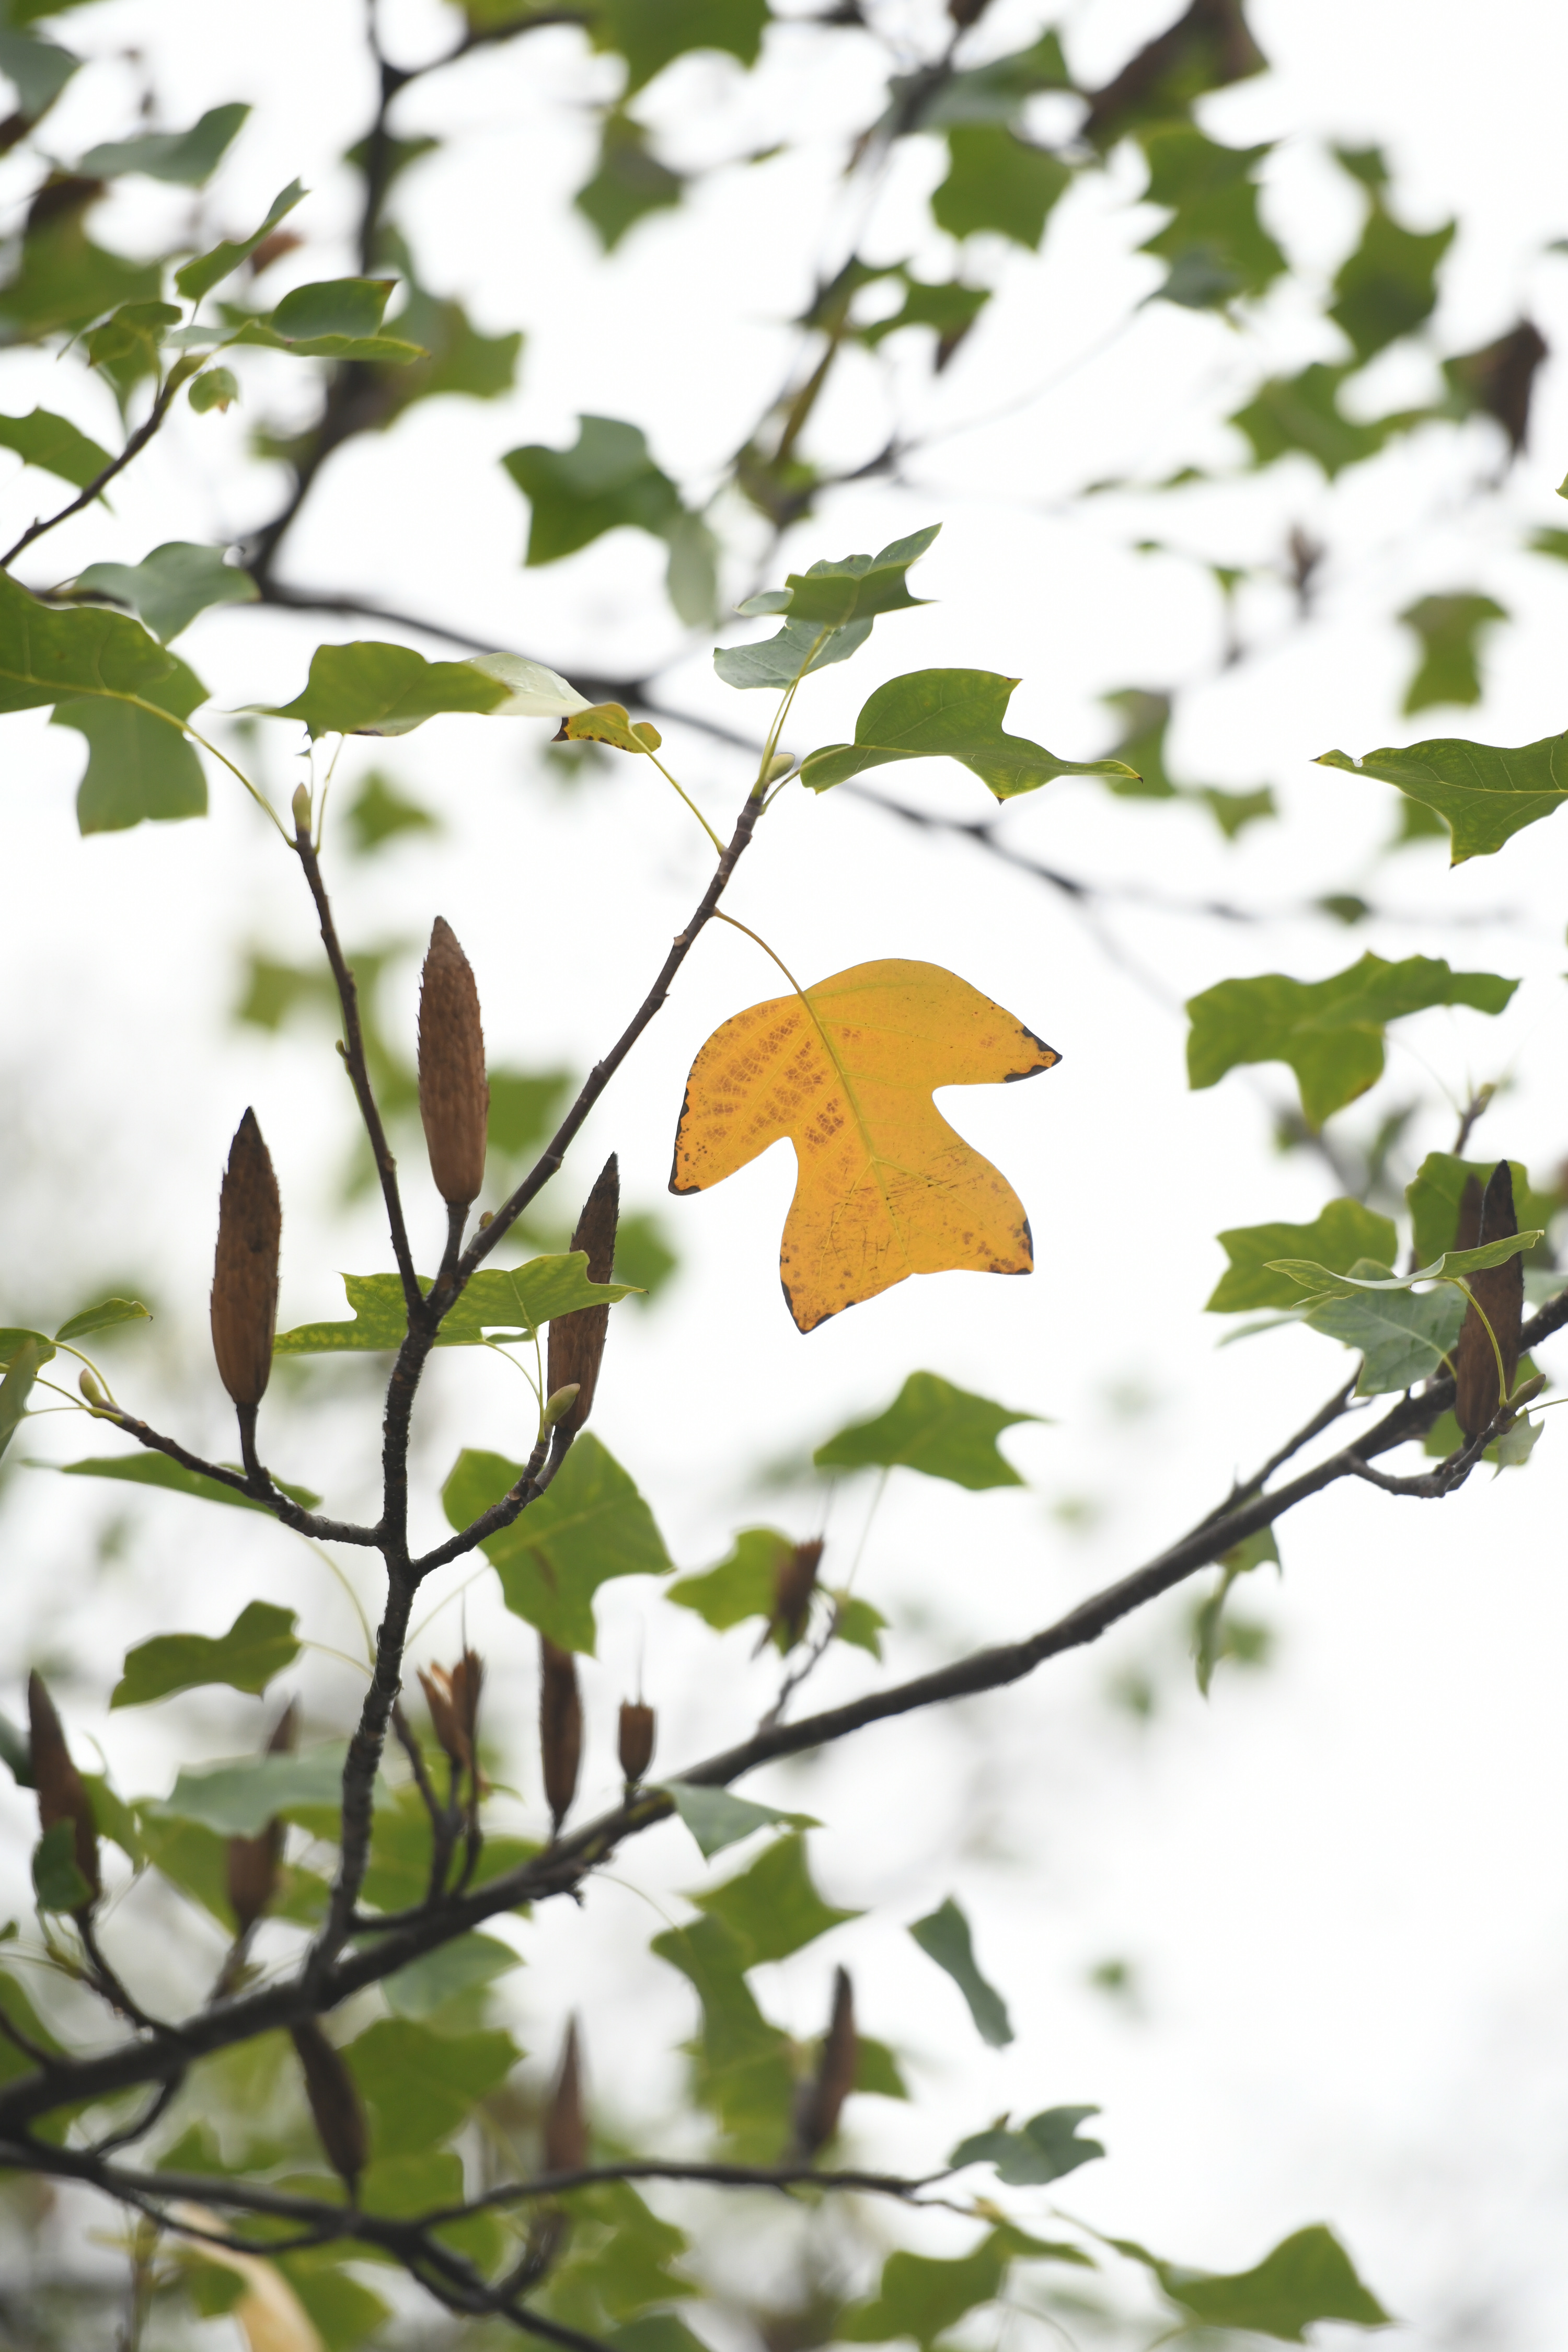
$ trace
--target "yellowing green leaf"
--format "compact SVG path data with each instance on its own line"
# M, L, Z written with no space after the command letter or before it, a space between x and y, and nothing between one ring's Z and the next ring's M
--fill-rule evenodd
M975 1491L1025 1483L998 1450L995 1440L1005 1428L1041 1418L1032 1413L1006 1409L961 1389L936 1375L924 1371L910 1374L892 1406L870 1422L848 1425L816 1449L813 1460L819 1469L905 1466Z
M1065 761L1029 740L1006 734L1001 725L1017 680L978 670L931 670L908 674L889 682L870 697L858 718L854 744L830 745L809 754L802 765L801 781L819 793L881 763L913 759L947 756L957 760L983 781L999 801L1034 789L1066 772L1124 778L1133 773L1118 761Z
M1449 827L1455 866L1473 856L1495 854L1518 830L1554 813L1568 795L1568 733L1512 749L1481 744L1459 739L1436 739L1406 747L1379 749L1357 761L1337 750L1320 756L1317 763L1374 778L1396 786L1407 798L1430 809Z
M360 641L344 646L322 646L312 655L306 688L288 705L261 707L265 715L301 721L314 739L330 732L400 736L441 712L492 713L509 698L508 683L472 662L429 662L409 647L374 641Z
M625 707L614 702L574 710L566 720L565 730L568 740L600 741L629 753L650 753L660 749L662 739L658 730L647 722L631 722Z
M958 1268L1011 1275L1033 1270L1032 1239L1021 1202L999 1172L951 1129L930 1098L934 1087L1020 1079L1051 1067L1060 1057L1012 1016L950 972L931 964L889 960L854 967L804 992L752 1007L717 1030L693 1063L678 1129L670 1190L689 1193L716 1184L786 1136L795 1149L798 1179L781 1247L781 1278L795 1324L802 1331L915 1274Z

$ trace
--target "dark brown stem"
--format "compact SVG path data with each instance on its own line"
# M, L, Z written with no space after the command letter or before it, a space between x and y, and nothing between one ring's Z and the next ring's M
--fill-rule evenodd
M176 365L159 391L146 419L132 435L121 453L70 502L51 517L35 520L0 560L0 570L8 569L16 557L42 537L91 504L119 474L126 468L154 436L165 417L176 391L192 372Z
M90 1913L84 1911L77 1916L78 1931L89 1964L89 1983L120 2014L137 2028L163 2038L171 2029L147 2014L133 1999L100 1949Z
M336 985L344 1023L343 1055L375 1161L387 1215L390 1235L412 1326L421 1317L423 1302L410 1249L397 1181L396 1166L374 1096L367 1066L355 980L342 951L308 824L297 824L294 842L317 911L322 941Z
M303 1972L307 1985L321 1988L346 1937L368 1864L374 1784L392 1714L399 1697L401 1665L416 1586L390 1566L384 1613L377 1633L374 1665L343 1771L340 1861L326 1920Z
M282 1524L312 1539L375 1548L379 1539L377 1530L322 1517L304 1509L272 1486L268 1474L258 1466L255 1476L205 1459L128 1412L100 1407L97 1417L109 1420L147 1449L160 1452L186 1468L226 1487L268 1510Z

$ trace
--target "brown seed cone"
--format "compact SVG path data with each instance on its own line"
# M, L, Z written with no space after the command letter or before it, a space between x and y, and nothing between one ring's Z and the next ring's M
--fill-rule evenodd
M359 2092L344 2059L315 2020L307 2020L289 2028L301 2067L307 2096L320 2140L330 2162L348 2185L352 2195L369 2158L368 2127Z
M211 1328L216 1360L224 1385L237 1406L256 1407L268 1385L277 1315L281 1206L274 1170L253 1110L247 1108L234 1138L220 1195L218 1232L211 1303Z
M543 2147L545 2170L552 2173L577 2171L588 2162L589 2135L584 2095L580 2045L575 2018L569 2021L557 2075L544 2123Z
M656 1741L656 1717L654 1708L639 1702L622 1702L619 1711L618 1732L618 1757L622 1771L628 1787L640 1783L651 1762Z
M235 1836L228 1841L226 1860L226 1877L228 1900L241 1931L247 1932L269 1907L276 1895L285 1834L284 1823L275 1819L254 1837ZM297 1717L292 1701L282 1713L268 1739L264 1752L269 1755L292 1752Z
M553 1319L549 1327L546 1394L552 1394L571 1382L578 1384L578 1396L557 1424L556 1449L561 1453L589 1418L607 1335L609 1307L599 1304ZM611 1280L619 1210L618 1158L612 1153L592 1189L570 1243L571 1250L587 1252L587 1278L598 1284Z
M450 1669L437 1665L428 1672L418 1669L437 1740L450 1761L462 1769L474 1770L476 1762L478 1714L484 1674L482 1658L471 1650L466 1650L457 1665Z
M822 1539L810 1539L795 1544L790 1552L782 1558L775 1572L773 1625L784 1630L791 1648L800 1640L805 1629L824 1547Z
M855 2020L852 1983L845 1969L837 1969L831 2021L820 2053L815 2077L802 2087L796 2105L795 2140L797 2154L805 2158L813 2158L834 2137L845 2101L854 2087L858 2057L858 2042Z
M101 1890L97 1832L89 1793L68 1752L61 1723L42 1677L35 1671L29 1675L27 1693L32 1767L41 1829L46 1833L64 1820L71 1822L74 1830L74 1860L95 1901Z
M1478 1435L1496 1416L1504 1399L1512 1392L1519 1355L1523 1301L1522 1257L1519 1254L1499 1265L1466 1276L1475 1304L1468 1306L1456 1352L1456 1417L1467 1438ZM1466 1208L1477 1180L1470 1178L1462 1204L1458 1246L1478 1246L1518 1233L1510 1163L1500 1160L1488 1182L1480 1205L1476 1241L1465 1241ZM1490 1326L1502 1357L1502 1395L1500 1399L1498 1358L1478 1307Z
M544 1788L552 1820L552 1834L557 1834L575 1795L580 1769L583 1737L583 1710L574 1654L541 1635L542 1669L540 1702L540 1735Z
M418 1082L420 1108L434 1181L448 1205L468 1208L482 1190L486 1152L489 1099L480 1007L472 971L449 925L437 916L423 970L418 1018Z

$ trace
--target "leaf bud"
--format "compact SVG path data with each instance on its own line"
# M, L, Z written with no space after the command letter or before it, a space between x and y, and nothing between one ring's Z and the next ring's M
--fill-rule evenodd
M290 2027L290 2033L301 2068L308 2102L324 2152L349 2189L352 2200L369 2158L368 2128L358 2089L344 2060L315 2019L308 2019Z
M42 1677L35 1671L29 1675L27 1694L32 1770L41 1828L45 1834L61 1822L69 1822L73 1830L73 1859L95 1902L101 1890L98 1838L89 1793L68 1751L60 1720Z
M795 1647L805 1631L824 1547L822 1539L813 1538L796 1544L778 1560L774 1580L773 1626L786 1635L785 1647Z
M543 1430L552 1430L562 1422L575 1403L581 1391L581 1383L570 1382L553 1391L547 1399L542 1412L541 1425Z
M1522 1255L1517 1254L1500 1265L1471 1273L1466 1279L1471 1296L1454 1355L1456 1378L1455 1415L1467 1438L1476 1437L1495 1420L1511 1391L1519 1357L1523 1302ZM1509 1161L1499 1160L1479 1199L1479 1218L1472 1193L1480 1193L1477 1178L1468 1179L1462 1202L1458 1246L1480 1246L1518 1233ZM1474 1242L1462 1238L1465 1227L1474 1222Z
M586 2165L589 2152L589 2136L584 2095L580 2044L575 2018L568 2025L557 2074L544 2122L544 2169L550 2173L577 2172Z
M297 833L308 836L310 829L312 813L310 791L306 783L302 782L296 787L291 799L291 811Z
M254 1837L237 1836L228 1839L226 1858L226 1885L229 1903L242 1934L249 1932L276 1898L285 1833L283 1822L274 1818ZM292 1752L297 1714L290 1701L272 1730L264 1753L273 1755Z
M656 1716L653 1708L640 1701L623 1701L619 1708L618 1729L618 1757L621 1769L628 1790L637 1786L645 1777L653 1758L656 1737Z
M220 1195L218 1233L211 1304L211 1328L216 1360L224 1385L237 1407L258 1406L268 1386L276 1325L280 1239L280 1203L274 1171L253 1110L247 1109L234 1138Z
M812 2158L835 2137L845 2100L853 2089L858 2061L858 2040L855 2020L852 1984L847 1971L841 1966L836 1971L833 2006L828 2032L821 2046L815 2075L800 2088L795 2109L795 2148L801 2158Z
M476 1771L478 1716L484 1675L483 1660L473 1650L466 1650L458 1664L450 1669L437 1665L428 1671L418 1669L437 1741L450 1762L462 1770Z
M552 1399L562 1389L575 1384L578 1393L557 1423L560 1452L585 1423L591 1412L607 1334L609 1307L601 1303L553 1318L549 1327L547 1387ZM590 1192L571 1240L571 1249L587 1254L587 1279L602 1285L611 1280L619 1211L618 1158L612 1152Z
M79 1376L79 1389L86 1402L95 1407L102 1406L107 1401L103 1390L90 1369L84 1367Z
M542 1669L540 1704L541 1750L545 1794L552 1816L552 1835L556 1836L575 1796L580 1769L583 1736L583 1710L574 1654L541 1635Z
M449 925L437 917L422 972L417 1045L419 1106L437 1190L450 1207L468 1208L482 1189L486 1150L489 1101L480 1008L473 972Z

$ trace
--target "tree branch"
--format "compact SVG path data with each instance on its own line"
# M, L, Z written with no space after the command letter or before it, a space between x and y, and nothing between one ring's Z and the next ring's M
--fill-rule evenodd
M194 366L176 362L156 396L145 420L131 436L121 453L91 480L78 497L49 518L36 520L0 559L0 570L8 569L16 558L39 539L91 504L112 480L129 466L159 430L177 390L195 370Z
M304 1509L271 1484L269 1474L262 1471L263 1486L247 1475L199 1456L136 1417L118 1408L99 1405L94 1408L95 1417L108 1420L148 1450L158 1451L189 1470L226 1487L271 1513L282 1524L311 1539L376 1548L378 1530L326 1517Z

